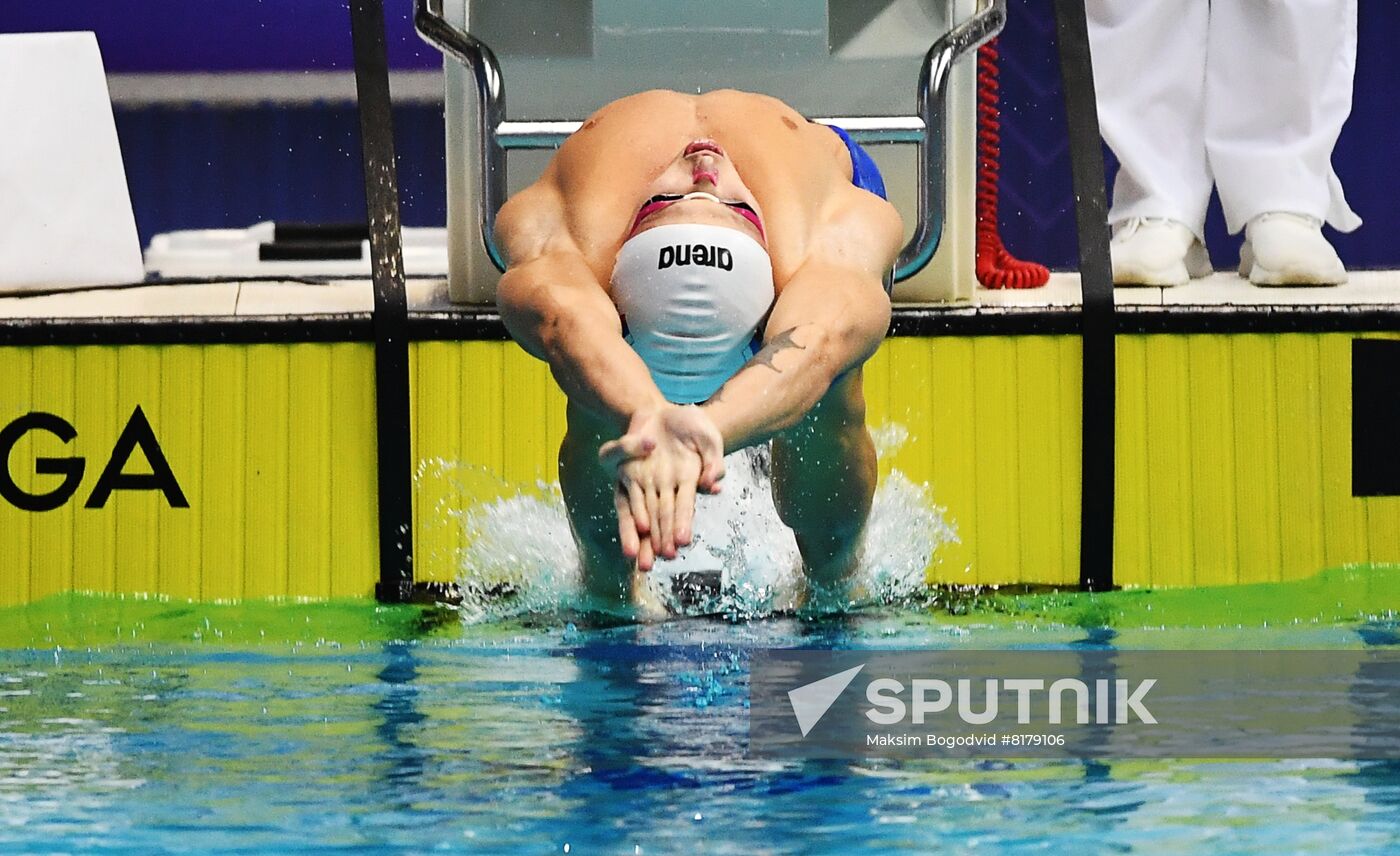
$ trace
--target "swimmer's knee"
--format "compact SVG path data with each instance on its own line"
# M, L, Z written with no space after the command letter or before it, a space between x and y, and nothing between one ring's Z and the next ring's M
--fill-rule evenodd
M866 432L866 409L859 369L855 369L844 376L793 426L780 433L774 442L800 447L816 443L827 443L855 438Z
M875 479L856 477L848 480L834 491L827 485L799 483L792 480L775 481L773 494L775 509L781 522L800 536L807 535L816 538L829 538L835 541L846 541L859 535L873 502Z
M863 391L863 366L857 366L848 370L837 378L820 401L817 409L823 412L828 419L843 424L857 424L864 425L866 414L866 404Z
M618 523L615 514L595 513L574 514L571 521L574 534L581 546L591 552L603 554L614 553L621 555L620 538L618 531Z
M630 591L630 580L632 563L623 557L614 519L610 527L587 525L574 520L572 530L580 555L583 582L592 597L619 598L626 599Z
M828 517L814 520L797 513L791 515L790 520L782 520L794 533L800 543L819 543L831 549L835 549L858 539L865 528L866 518L865 514L845 514L834 518Z

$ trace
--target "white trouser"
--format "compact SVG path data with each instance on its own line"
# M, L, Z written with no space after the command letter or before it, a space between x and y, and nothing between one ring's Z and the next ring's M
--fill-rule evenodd
M1253 216L1273 210L1314 216L1347 233L1362 222L1349 207L1331 163L1332 152L1351 107L1357 33L1356 0L1086 0L1102 134L1120 162L1109 219L1115 225L1134 217L1166 217L1183 223L1201 237L1212 184L1217 186L1230 233L1238 232Z

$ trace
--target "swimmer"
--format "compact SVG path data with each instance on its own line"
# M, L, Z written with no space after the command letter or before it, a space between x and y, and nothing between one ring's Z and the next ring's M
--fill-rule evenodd
M838 590L854 568L877 477L874 447L866 425L861 370L888 332L890 305L886 284L901 246L902 225L871 158L840 129L813 123L774 97L728 90L692 95L657 90L629 96L601 108L564 142L539 180L510 199L499 214L495 233L510 263L497 292L503 321L517 343L547 364L568 398L567 433L558 455L561 484L590 596L615 605L637 601L639 576L690 543L696 494L719 492L726 453L771 441L772 489L779 517L796 534L809 591Z

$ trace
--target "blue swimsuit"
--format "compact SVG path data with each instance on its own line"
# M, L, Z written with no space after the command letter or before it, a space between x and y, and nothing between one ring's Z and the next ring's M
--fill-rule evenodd
M888 201L886 190L879 168L866 150L850 136L846 130L834 125L828 125L843 141L851 157L854 186L868 191ZM884 283L887 294L892 292L893 284L893 271L885 277Z
M867 151L854 140L845 129L833 125L828 125L842 140L849 151L852 163L853 183L856 187L867 190L883 199L888 199L882 176L877 165Z

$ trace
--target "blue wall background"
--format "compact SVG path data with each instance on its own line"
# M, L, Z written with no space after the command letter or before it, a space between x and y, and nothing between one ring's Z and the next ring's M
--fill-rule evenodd
M349 6L345 0L70 0L21 3L11 0L0 15L0 32L28 32L90 30L97 32L108 72L150 72L352 70L353 65L349 28ZM439 68L441 56L415 35L411 21L412 0L385 0L387 41L390 64L396 68Z
M117 121L141 238L172 229L247 225L260 220L353 221L364 219L357 122L352 108L342 105L292 107L270 105L234 110L209 108L118 108ZM347 3L314 0L70 0L61 4L10 4L0 19L0 32L95 29L109 72L141 72L351 70ZM1002 39L1003 123L1002 230L1012 251L1062 269L1076 266L1070 177L1051 8L1048 0L1011 0L1009 23ZM1393 200L1400 187L1400 126L1395 89L1400 79L1400 54L1393 45L1400 28L1400 0L1366 0L1360 4L1360 40L1354 109L1333 158L1350 200L1367 224L1351 235L1331 235L1346 262L1353 267L1400 267L1400 206ZM395 110L405 224L441 225L445 219L443 120L438 107L408 104ZM440 56L413 34L410 0L387 0L390 62L396 69L430 69L440 66ZM1216 267L1226 268L1236 263L1239 239L1227 236L1216 205L1206 227Z

